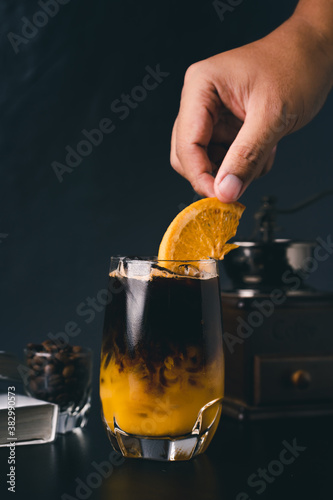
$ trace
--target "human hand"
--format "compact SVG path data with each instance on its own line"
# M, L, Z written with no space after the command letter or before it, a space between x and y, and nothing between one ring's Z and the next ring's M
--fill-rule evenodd
M175 170L190 181L195 191L204 196L211 197L215 196L225 203L237 200L253 180L267 173L272 167L277 143L284 136L302 127L314 117L323 105L333 83L333 66L332 47L303 17L295 15L268 36L256 42L215 56L191 65L186 72L179 112L173 128L171 144L171 163Z

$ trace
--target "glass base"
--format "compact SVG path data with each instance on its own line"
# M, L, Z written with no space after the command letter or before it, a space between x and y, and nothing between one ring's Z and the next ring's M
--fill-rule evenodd
M205 451L213 436L219 423L222 407L222 398L211 401L208 403L199 411L197 419L192 429L191 433L181 436L172 437L170 436L143 436L128 433L121 429L114 418L114 431L112 431L104 419L106 430L111 443L114 449L125 457L132 458L139 458L163 461L184 461L192 458ZM216 410L209 426L202 430L203 414L208 408Z
M88 421L88 416L91 406L90 401L78 412L72 413L66 411L59 411L56 433L64 434L70 432L77 428L84 428Z

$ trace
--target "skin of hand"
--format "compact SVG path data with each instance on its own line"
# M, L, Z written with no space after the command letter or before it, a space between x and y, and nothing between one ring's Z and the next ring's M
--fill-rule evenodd
M311 23L303 14L296 11L292 17L272 33L258 41L196 63L189 67L186 73L182 92L179 112L173 128L171 144L171 164L175 170L190 181L195 191L204 196L211 197L215 196L223 202L231 202L237 200L253 180L267 173L272 166L278 141L284 136L299 129L308 123L322 107L333 84L333 40ZM330 8L333 16L333 1Z

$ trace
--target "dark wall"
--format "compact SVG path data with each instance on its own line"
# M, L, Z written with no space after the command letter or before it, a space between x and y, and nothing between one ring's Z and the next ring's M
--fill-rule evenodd
M177 112L184 73L189 64L217 53L252 41L268 33L291 14L297 1L244 0L221 21L211 1L107 1L69 0L55 15L34 17L42 27L24 31L30 38L21 39L23 26L41 9L37 2L0 0L1 25L0 132L1 182L0 256L2 292L1 303L1 348L19 352L27 341L42 341L49 332L56 333L63 330L67 321L76 321L82 330L77 342L98 349L104 312L98 312L89 325L76 312L77 306L105 286L110 255L121 254L155 255L164 231L179 209L193 201L194 193L189 184L171 169L169 162L169 144L172 125ZM281 142L273 172L252 185L241 200L247 206L238 235L245 236L252 230L252 216L262 194L276 194L281 207L286 207L333 184L332 122L333 100L332 95L321 112L310 125ZM326 199L298 214L280 219L283 236L301 239L325 238L332 230L332 199ZM103 135L103 141L59 181L52 166L53 162L65 163L66 145L75 148L84 137L81 131L95 129L103 118L111 120L115 130ZM155 69L157 65L167 74L154 90L149 91L136 108L122 113L109 109L112 103L141 84L148 67ZM312 282L322 288L332 288L333 262L332 258L321 265Z

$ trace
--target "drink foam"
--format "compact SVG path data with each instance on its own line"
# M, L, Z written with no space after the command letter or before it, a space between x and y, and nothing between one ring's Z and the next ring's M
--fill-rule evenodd
M150 281L156 278L167 278L180 279L187 278L205 280L217 277L218 275L216 271L212 273L207 271L198 269L194 264L188 263L181 263L178 265L173 262L172 266L175 270L170 269L153 262L142 260L134 260L126 261L126 266L123 260L119 260L118 268L109 273L109 277L128 278L146 281ZM160 261L170 265L172 261Z

